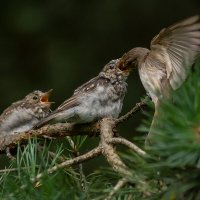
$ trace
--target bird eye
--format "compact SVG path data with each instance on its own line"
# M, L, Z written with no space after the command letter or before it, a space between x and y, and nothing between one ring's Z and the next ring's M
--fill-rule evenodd
M110 69L114 69L114 65L110 65Z
M33 96L33 100L37 100L39 98L37 96Z

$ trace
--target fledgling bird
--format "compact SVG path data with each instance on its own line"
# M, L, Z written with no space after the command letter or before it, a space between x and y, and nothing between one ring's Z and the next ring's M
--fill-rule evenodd
M50 122L61 121L65 121L70 122L75 124L86 123L92 122L100 119L104 117L108 117L117 118L121 111L126 90L127 85L126 80L131 70L123 66L121 59L111 60L108 64L107 63L99 75L82 85L76 89L71 97L65 101L54 111L48 116L40 121L34 128L38 128Z
M176 90L184 82L187 77L189 70L197 57L200 55L200 29L199 16L193 16L161 30L159 34L155 36L151 42L150 49L138 47L132 49L127 53L123 56L125 65L130 65L138 68L141 81L145 89L152 99L155 105L155 111L151 126L146 142L150 141L151 134L155 126L156 118L158 114L158 109L160 102L161 98L170 98L170 90Z
M0 119L0 136L3 136L16 134L20 132L28 131L34 127L41 119L49 114L50 108L52 102L49 102L49 96L52 90L48 90L50 91L44 93L40 91L35 91L31 93L28 94L25 98L14 103L10 106L1 114Z

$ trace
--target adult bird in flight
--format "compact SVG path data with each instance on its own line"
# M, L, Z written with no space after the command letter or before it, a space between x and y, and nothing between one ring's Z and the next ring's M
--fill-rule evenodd
M150 50L146 48L137 47L132 49L123 56L124 64L128 66L137 67L139 71L139 75L142 83L146 91L151 98L155 105L155 111L150 130L146 139L146 143L150 141L151 136L155 126L156 117L158 116L158 108L162 99L165 98L170 99L170 90L175 90L180 87L187 77L190 69L193 64L200 53L200 29L199 16L193 16L161 30L160 33L153 38L150 45Z

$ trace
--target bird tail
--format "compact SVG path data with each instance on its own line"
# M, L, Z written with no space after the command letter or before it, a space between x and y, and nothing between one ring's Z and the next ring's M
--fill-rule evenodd
M173 100L171 94L172 89L171 87L168 79L167 79L163 81L163 83L165 87L165 88L162 89L162 95L163 99L161 98L162 99L157 98L153 99L154 104L155 106L155 110L151 125L149 131L149 132L146 138L145 142L145 146L150 144L154 141L152 141L154 133L155 133L155 129L158 124L158 120L161 113L160 112L160 107L164 99L165 100L171 101Z
M54 114L51 114L46 117L40 120L33 128L33 129L37 129L40 128L48 123L53 120L54 116L55 118Z
M151 125L149 131L149 132L146 138L145 142L145 146L146 146L152 143L152 139L154 132L155 128L157 125L158 118L159 114L158 109L159 111L159 106L160 104L158 100L157 103L155 105L155 110Z

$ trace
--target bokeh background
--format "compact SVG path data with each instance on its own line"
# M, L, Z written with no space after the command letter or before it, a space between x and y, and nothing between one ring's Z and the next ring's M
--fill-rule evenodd
M44 91L53 88L54 90L51 100L56 102L54 109L67 98L71 95L74 89L91 78L97 75L103 66L112 59L119 58L125 52L137 46L149 47L150 41L162 28L182 19L196 14L200 14L200 0L170 0L166 1L156 0L111 0L107 1L103 0L99 1L85 0L42 0L28 0L24 1L8 0L10 1L1 0L0 5L0 110L1 112L13 102L22 98L28 93L37 89ZM146 94L139 80L136 69L129 78L128 83L128 93L125 99L123 113L127 111ZM136 134L136 129L141 121L141 114L137 114L135 118L131 119L126 125L121 127L120 134L125 134L130 138Z

